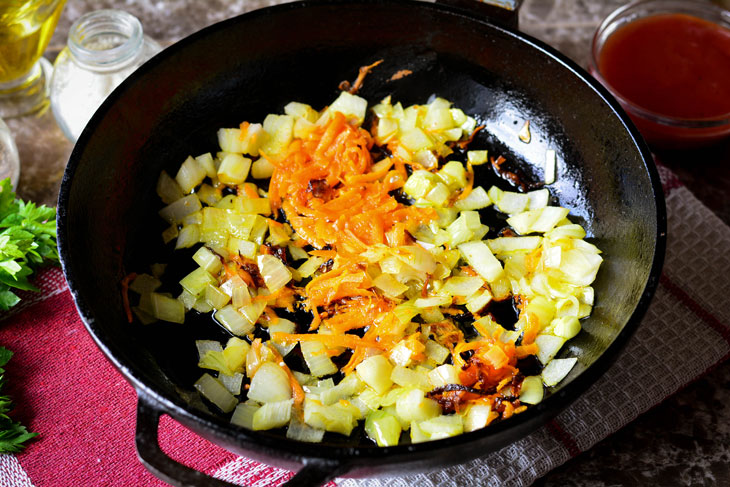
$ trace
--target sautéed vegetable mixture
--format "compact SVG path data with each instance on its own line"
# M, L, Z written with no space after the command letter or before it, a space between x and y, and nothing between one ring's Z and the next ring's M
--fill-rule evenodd
M573 367L577 358L554 359L563 344L581 331L580 319L590 315L594 298L592 283L602 261L599 249L584 240L585 230L568 219L569 209L553 206L547 188L523 193L475 186L474 165L501 164L485 151L467 147L479 127L474 119L442 98L405 108L388 97L369 109L365 99L345 91L322 112L296 101L285 106L283 114L270 114L260 123L243 122L239 127L218 130L220 151L187 158L174 176L163 171L156 189L165 206L158 214L170 224L161 237L174 249L197 248L193 256L195 268L180 281L180 295L157 293L164 265L153 265L150 274L129 275L124 284L140 298L127 310L145 324L158 320L183 324L187 312L207 313L232 336L227 342L198 340L200 379L194 384L204 398L230 417L231 422L253 430L284 428L289 439L320 442L326 432L348 436L363 420L365 434L380 446L439 439L478 429L521 412L542 400L545 388L559 383ZM502 220L504 228L490 228L482 222L489 211ZM503 310L515 311L513 320L505 320Z

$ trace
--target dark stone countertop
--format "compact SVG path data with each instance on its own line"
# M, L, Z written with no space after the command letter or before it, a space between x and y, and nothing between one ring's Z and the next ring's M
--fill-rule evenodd
M624 486L659 485L730 486L730 363L724 363L708 374L582 454L537 481L537 486ZM189 0L69 0L46 56L52 60L64 44L71 22L87 11L104 8L115 8L128 11L140 19L147 34L166 45L217 21L260 7L283 2L279 0L212 0L204 2ZM623 4L626 0L525 0L520 15L520 28L525 32L553 45L583 66L587 64L591 38L599 22L615 8ZM54 205L63 170L72 146L58 130L50 111L38 116L7 120L19 146L22 168L18 192L22 197ZM730 150L685 155L671 154L662 160L675 171L690 190L726 223L730 224Z

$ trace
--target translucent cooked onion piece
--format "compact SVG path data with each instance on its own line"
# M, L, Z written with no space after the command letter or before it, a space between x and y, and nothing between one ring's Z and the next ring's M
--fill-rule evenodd
M367 417L365 423L365 431L369 438L376 442L378 446L393 446L398 444L402 429L401 425L396 417L383 410L377 410L370 413Z
M292 397L292 391L288 376L284 370L278 365L272 362L264 362L260 366L251 380L250 387L248 391L248 398L257 402L264 403L286 401Z
M194 387L207 399L214 404L225 413L231 412L237 406L238 401L226 388L222 383L207 373L202 375L200 379L195 382Z
M252 430L267 430L282 427L287 425L291 418L291 413L293 400L290 399L277 402L271 402L263 404L253 415L252 422Z
M520 390L519 400L523 403L532 405L537 404L542 401L544 394L544 390L542 380L540 376L527 376L523 381Z
M573 357L572 358L558 359L553 359L546 365L541 374L542 380L546 386L551 387L556 385L565 378L577 362L577 358Z
M337 372L337 367L327 355L325 346L321 342L313 341L302 341L300 344L302 354L311 374L316 377L321 377L333 374Z
M459 251L466 262L483 278L489 282L495 281L503 272L502 264L498 261L485 242L481 241L474 241L464 243L458 246Z
M389 390L393 383L391 379L391 375L393 367L388 359L383 355L376 355L366 359L359 364L356 368L357 373L361 380L373 389L379 394L383 394Z

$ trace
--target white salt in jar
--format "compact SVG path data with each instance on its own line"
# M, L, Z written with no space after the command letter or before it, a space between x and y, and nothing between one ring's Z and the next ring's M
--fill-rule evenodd
M125 79L142 64L162 49L153 39L143 35L142 25L137 18L126 12L115 10L100 10L83 15L72 25L69 33L67 46L60 52L55 62L50 91L51 107L54 115L62 131L72 142L76 141L93 114L110 93Z

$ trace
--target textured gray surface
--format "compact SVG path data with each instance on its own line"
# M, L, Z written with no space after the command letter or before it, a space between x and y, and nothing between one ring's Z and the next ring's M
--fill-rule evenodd
M535 485L554 486L717 485L730 486L730 365L726 363L639 418L631 424L539 480ZM164 44L168 44L220 20L263 6L283 2L279 0L138 0L69 0L47 54L51 60L63 46L71 23L83 13L103 8L124 9L140 18L146 33ZM521 29L559 49L583 66L587 64L592 36L600 20L616 7L627 2L623 0L525 0L520 16ZM64 165L71 148L57 127L49 111L42 115L7 121L19 146L22 166L19 192L23 197L54 205ZM730 197L726 189L730 183L730 173L726 163L707 160L695 170L686 165L670 161L670 165L694 193L726 222L730 224Z

